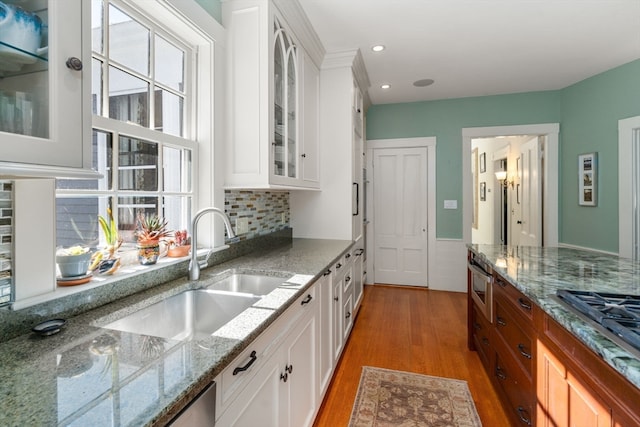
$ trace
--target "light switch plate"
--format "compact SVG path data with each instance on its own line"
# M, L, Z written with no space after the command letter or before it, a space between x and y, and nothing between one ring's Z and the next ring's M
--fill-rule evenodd
M457 209L457 200L444 200L444 209Z

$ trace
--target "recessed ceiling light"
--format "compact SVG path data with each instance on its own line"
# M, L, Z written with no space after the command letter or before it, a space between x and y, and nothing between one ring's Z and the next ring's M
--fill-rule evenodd
M376 45L371 48L374 52L379 52L384 50L385 48L385 46L383 45Z
M388 84L382 84L380 87L383 89L389 89L390 87L390 85Z
M432 79L422 79L414 82L413 85L417 87L425 87L430 85L434 83L434 80Z

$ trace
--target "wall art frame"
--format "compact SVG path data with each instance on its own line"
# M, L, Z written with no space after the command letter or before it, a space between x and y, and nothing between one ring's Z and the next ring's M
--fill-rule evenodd
M596 152L581 154L578 157L578 202L580 206L597 206L597 186L598 164L598 153Z

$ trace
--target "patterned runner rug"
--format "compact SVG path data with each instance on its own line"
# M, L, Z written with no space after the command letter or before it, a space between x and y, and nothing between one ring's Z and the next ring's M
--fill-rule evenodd
M350 422L348 427L454 427L478 427L482 425L479 418L466 381L364 366Z

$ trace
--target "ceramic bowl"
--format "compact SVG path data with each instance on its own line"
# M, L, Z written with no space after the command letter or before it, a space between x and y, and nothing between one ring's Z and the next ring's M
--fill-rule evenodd
M56 262L60 271L61 277L68 277L81 276L87 274L91 259L91 252L87 252L79 255L56 255Z

